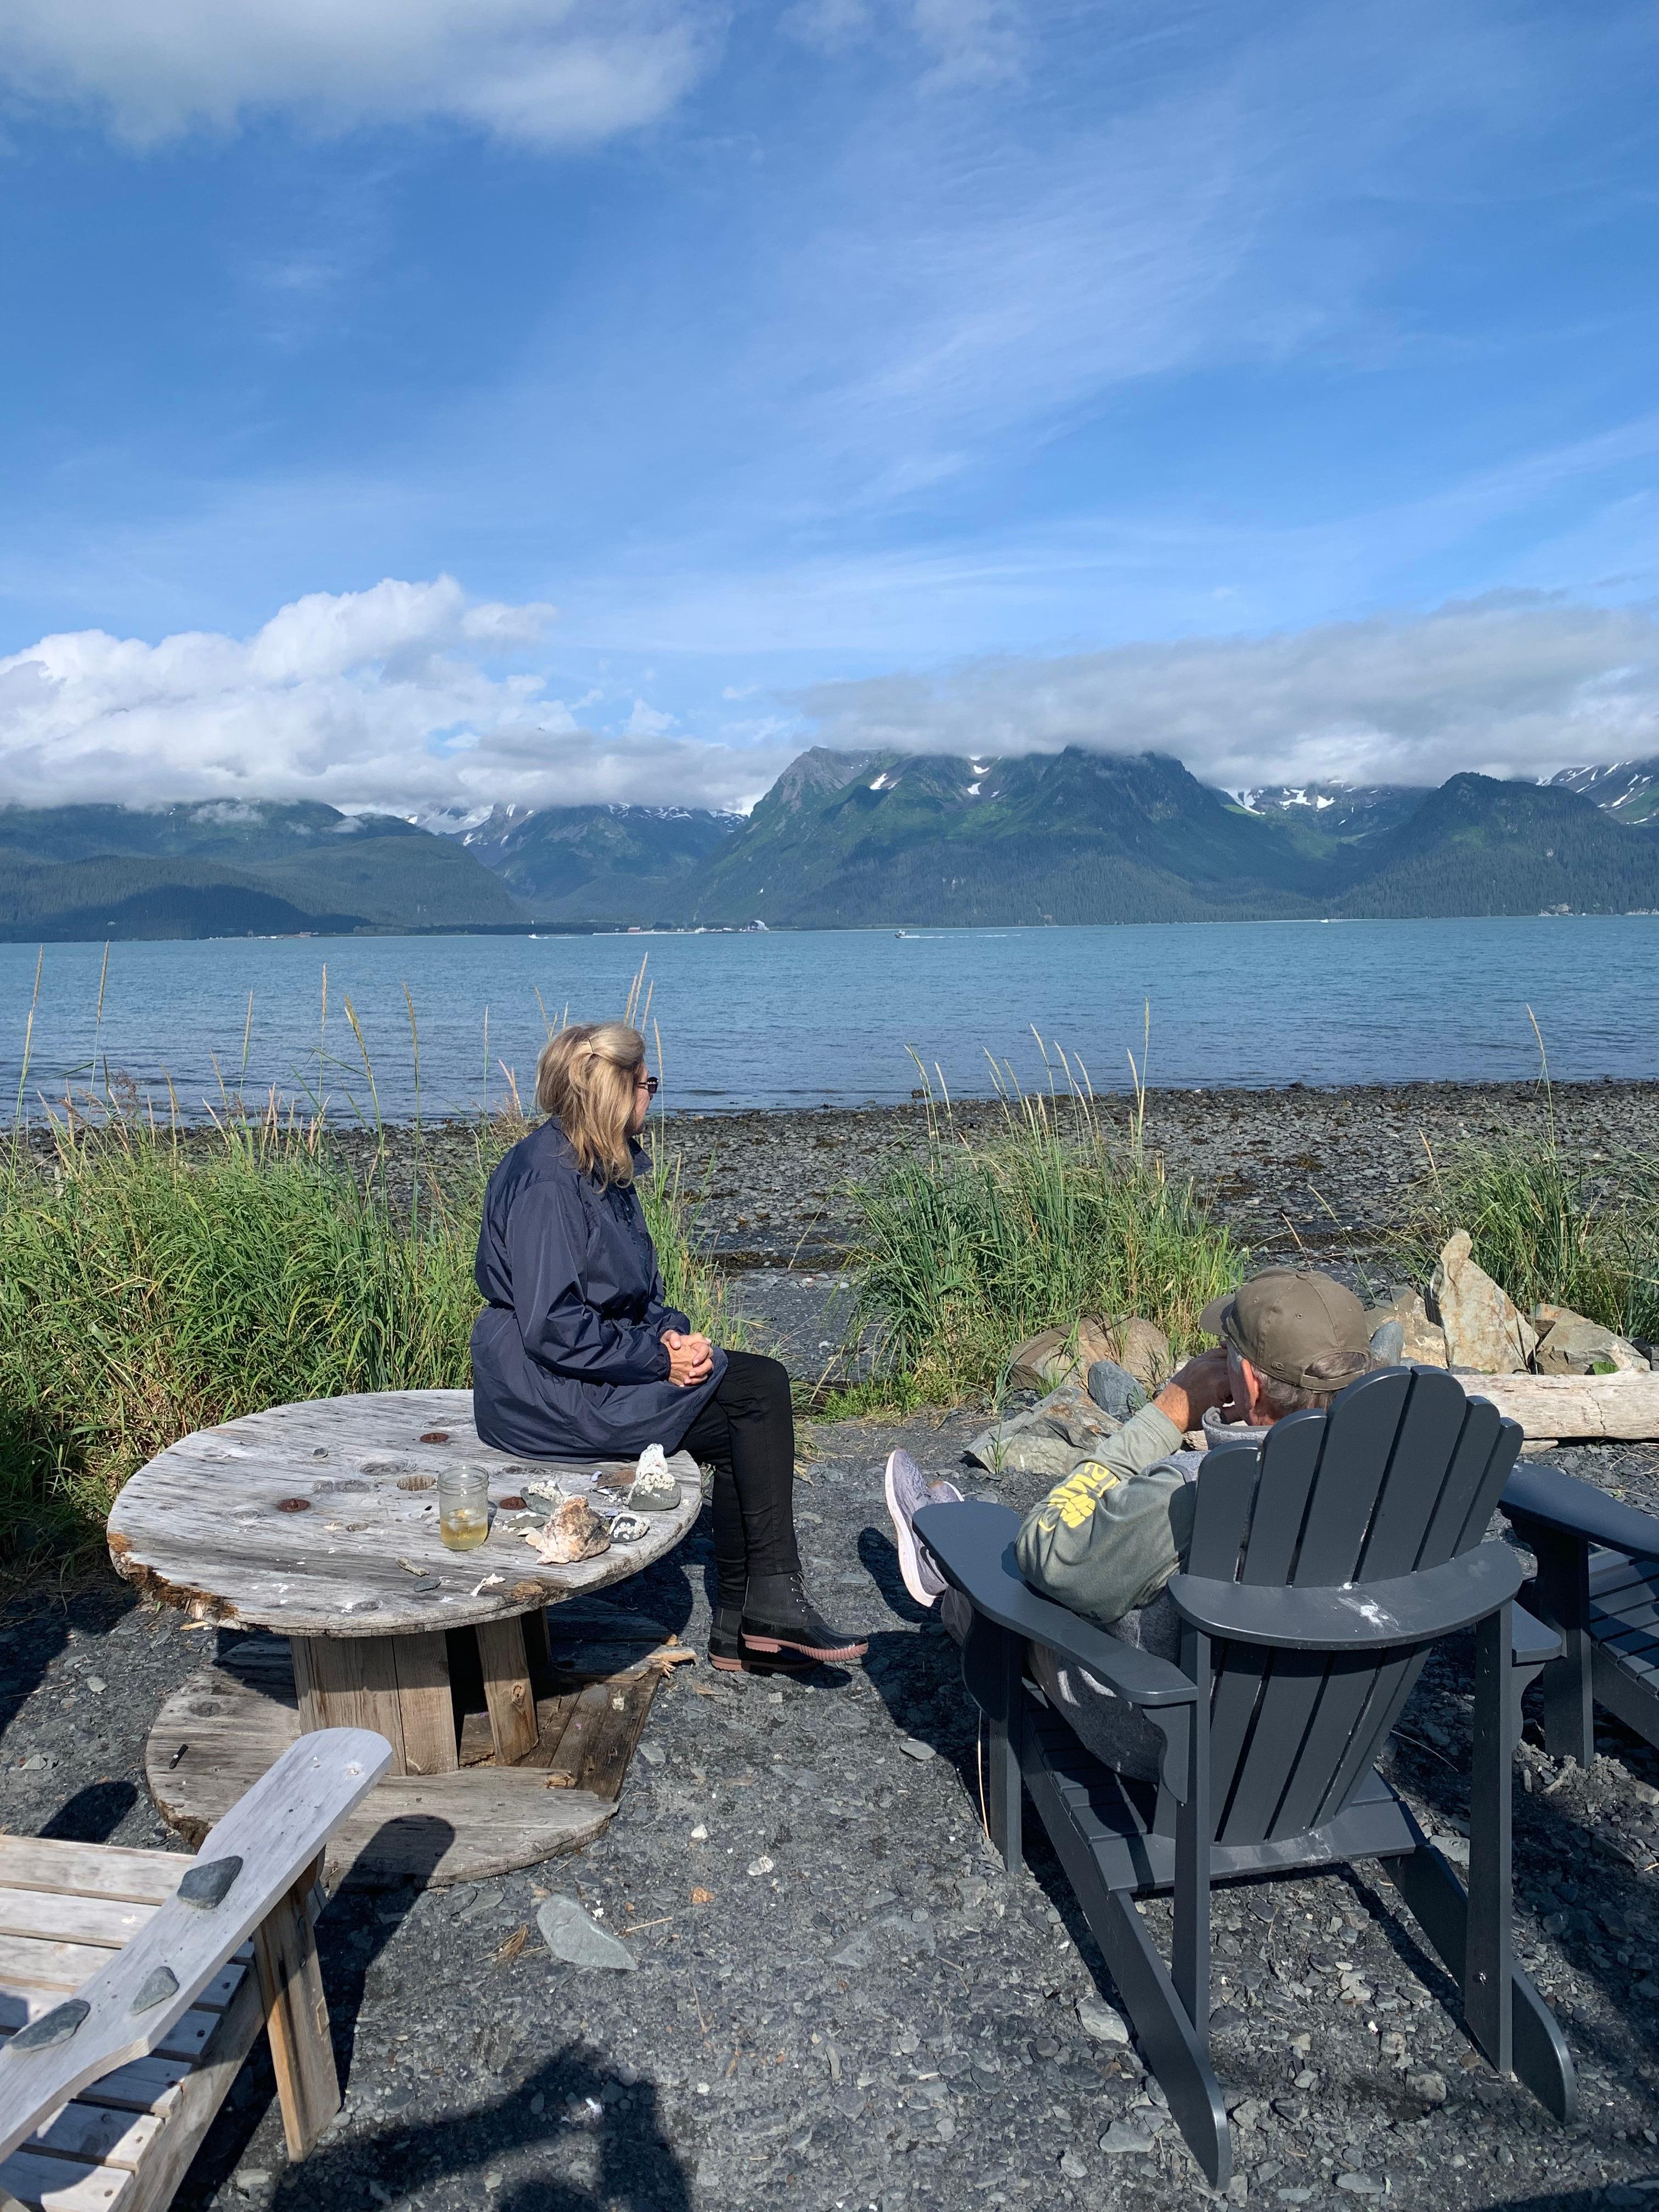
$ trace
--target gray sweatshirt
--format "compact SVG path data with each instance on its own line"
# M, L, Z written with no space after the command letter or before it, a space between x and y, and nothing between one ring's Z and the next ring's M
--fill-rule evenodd
M1147 1405L1107 1441L1098 1455L1077 1468L1024 1517L1016 1542L1016 1556L1024 1579L1037 1592L1103 1626L1112 1626L1154 1602L1187 1554L1194 1524L1194 1483L1205 1455L1186 1449L1182 1431L1154 1405ZM1164 1638L1147 1638L1133 1625L1124 1640L1162 1645Z

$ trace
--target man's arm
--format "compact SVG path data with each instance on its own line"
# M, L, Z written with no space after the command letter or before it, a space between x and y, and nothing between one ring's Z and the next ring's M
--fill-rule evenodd
M1035 1590L1104 1625L1152 1601L1175 1571L1191 1537L1194 1507L1193 1486L1160 1462L1183 1449L1185 1429L1200 1425L1206 1407L1225 1402L1230 1389L1224 1355L1206 1355L1188 1363L1155 1399L1109 1439L1100 1454L1077 1468L1024 1518L1015 1547L1021 1573Z

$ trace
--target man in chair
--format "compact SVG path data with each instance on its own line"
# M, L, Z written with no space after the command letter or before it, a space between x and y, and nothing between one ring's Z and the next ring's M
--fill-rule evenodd
M1186 1432L1237 1425L1264 1431L1293 1411L1323 1408L1371 1365L1365 1310L1353 1293L1323 1273L1274 1267L1206 1307L1200 1325L1223 1344L1186 1362L1153 1399L1024 1518L1015 1547L1022 1574L1034 1590L1160 1657L1177 1657L1180 1623L1164 1589L1185 1559L1194 1522L1194 1484L1205 1455L1186 1446ZM1048 1646L1031 1647L1031 1673L1093 1754L1131 1778L1155 1778L1163 1740L1143 1716L1076 1665L1060 1662ZM958 1642L966 1635L972 1608L945 1583L913 1528L921 1506L961 1500L962 1492L948 1480L928 1484L908 1454L897 1450L888 1460L884 1486L907 1590L924 1607L944 1598L943 1622Z

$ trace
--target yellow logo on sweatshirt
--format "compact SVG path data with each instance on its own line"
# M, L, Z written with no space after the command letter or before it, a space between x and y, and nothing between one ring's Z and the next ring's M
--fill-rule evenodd
M1097 1500L1106 1491L1118 1484L1121 1477L1100 1462L1086 1461L1051 1492L1048 1503L1064 1527L1073 1530L1085 1524L1092 1516Z

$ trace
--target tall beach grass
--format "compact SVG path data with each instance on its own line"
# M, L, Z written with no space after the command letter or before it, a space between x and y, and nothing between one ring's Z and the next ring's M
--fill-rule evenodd
M1027 1093L1006 1065L992 1064L1003 1122L993 1140L973 1142L957 1126L944 1085L921 1073L928 1121L927 1152L854 1192L859 1291L850 1334L874 1337L876 1376L866 1400L940 1403L998 1390L1012 1347L1047 1327L1070 1328L1084 1314L1139 1315L1159 1323L1178 1354L1196 1345L1198 1316L1209 1299L1240 1279L1249 1255L1207 1213L1191 1184L1172 1181L1146 1140L1145 1068L1130 1060L1137 1087L1127 1137L1108 1126L1085 1070L1065 1054L1043 1051L1045 1088Z
M1547 1054L1534 1019L1540 1066L1533 1124L1498 1139L1461 1144L1437 1158L1425 1144L1428 1171L1417 1188L1395 1245L1415 1279L1425 1282L1444 1241L1459 1229L1469 1231L1474 1259L1525 1312L1540 1302L1566 1307L1626 1336L1659 1339L1659 1154L1626 1152L1614 1158L1587 1158L1565 1148L1559 1139Z

